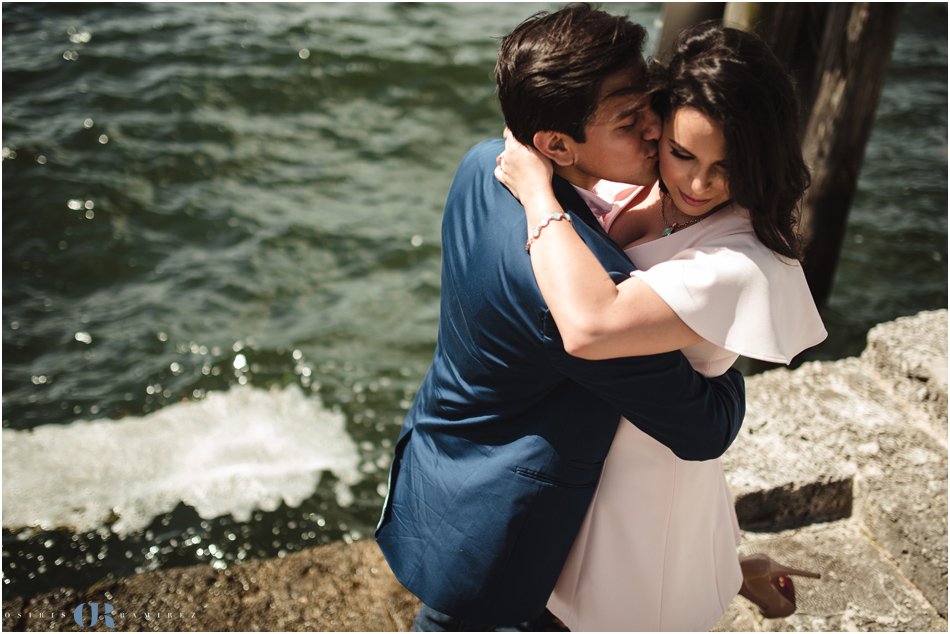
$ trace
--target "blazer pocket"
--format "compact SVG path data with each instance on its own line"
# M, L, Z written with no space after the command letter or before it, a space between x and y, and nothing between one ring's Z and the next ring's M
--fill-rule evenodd
M584 474L585 478L580 478L576 480L569 480L562 477L557 477L550 474L520 467L515 467L515 473L523 477L545 484L570 488L586 488L595 486L598 483L600 472Z
M597 462L586 462L572 459L567 462L569 467L576 469L587 470L597 470L599 474L599 472L603 466L603 461Z

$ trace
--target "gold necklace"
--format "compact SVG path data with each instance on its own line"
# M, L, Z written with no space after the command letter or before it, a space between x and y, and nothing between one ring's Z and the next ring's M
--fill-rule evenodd
M731 199L720 204L705 214L701 216L684 223L669 223L665 216L665 206L666 202L670 197L664 194L661 204L661 216L663 223L666 227L662 232L662 237L668 236L680 229L690 226L703 220L724 207L731 202Z
M679 223L673 222L672 224L666 219L664 210L666 202L669 197L664 194L661 206L661 217L664 225L667 225L662 232L663 237L669 236L677 230L690 226L700 221L706 217L705 215L684 223Z

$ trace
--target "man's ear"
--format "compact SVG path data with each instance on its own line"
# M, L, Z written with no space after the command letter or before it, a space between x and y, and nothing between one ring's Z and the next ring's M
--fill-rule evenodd
M574 164L573 146L576 142L568 136L562 133L550 131L540 131L535 133L533 140L535 148L542 154L554 162L554 164L563 167L567 167Z

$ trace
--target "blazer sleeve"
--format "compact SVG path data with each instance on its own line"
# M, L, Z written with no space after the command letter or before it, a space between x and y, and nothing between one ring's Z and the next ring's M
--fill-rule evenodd
M732 368L721 376L707 378L694 371L682 353L677 351L665 354L591 361L571 356L565 351L553 319L548 312L544 325L544 338L552 364L567 377L578 383L615 408L634 425L667 447L680 459L699 461L717 458L727 450L737 435L745 414L745 395L744 380L740 372Z

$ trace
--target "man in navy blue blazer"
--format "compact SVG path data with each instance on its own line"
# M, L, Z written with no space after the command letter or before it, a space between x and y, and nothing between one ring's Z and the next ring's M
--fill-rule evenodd
M375 537L398 580L424 602L415 629L484 629L517 625L541 616L589 504L621 415L688 461L718 458L734 440L744 415L744 386L738 371L707 379L694 372L681 352L590 362L568 355L534 278L526 245L529 231L522 206L492 175L505 142L494 139L475 146L462 161L447 198L442 225L441 313L436 353L396 443L388 495ZM562 159L555 167L554 192L582 238L617 282L627 278L634 267L619 247L610 240L581 196L599 178L648 186L655 180L659 118L644 106L645 66L641 52L646 35L643 27L585 6L571 6L555 13L534 15L504 38L495 72L505 123L519 141L539 148L557 148Z

